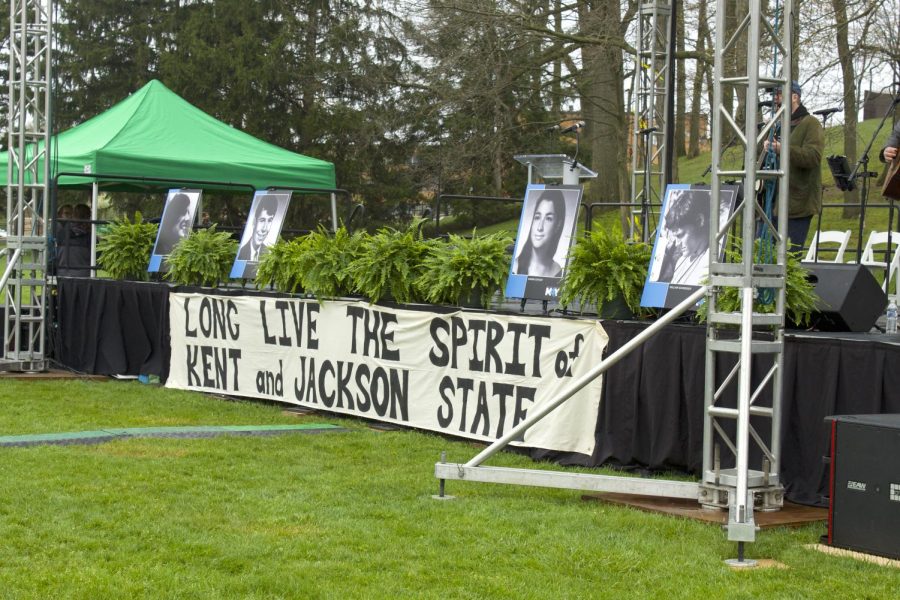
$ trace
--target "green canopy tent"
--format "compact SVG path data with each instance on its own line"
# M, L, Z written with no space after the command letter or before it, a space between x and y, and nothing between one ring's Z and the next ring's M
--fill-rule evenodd
M61 187L80 187L92 190L92 219L97 220L98 191L143 191L183 186L192 188L246 190L249 196L253 189L284 188L319 189L330 195L333 226L337 228L334 164L295 153L258 139L209 116L183 99L157 80L153 80L122 101L96 117L51 138L51 175ZM8 178L8 151L0 154L0 179L4 188ZM92 226L91 256L95 258L96 228ZM41 163L36 171L42 176L44 167Z
M51 142L51 174L72 173L96 174L105 176L146 177L146 181L136 182L132 179L120 179L61 176L58 181L60 186L91 187L96 181L102 189L127 190L167 187L167 180L199 180L206 183L189 186L209 189L224 188L227 183L245 184L260 189L272 187L333 189L335 185L334 164L292 152L253 137L209 116L154 79L124 100L103 113L54 137ZM6 186L8 155L4 152L0 157L0 177Z

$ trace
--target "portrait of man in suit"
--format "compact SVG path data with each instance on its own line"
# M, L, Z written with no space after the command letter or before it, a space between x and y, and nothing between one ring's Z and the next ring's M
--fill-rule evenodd
M278 197L271 194L261 195L249 222L252 228L249 236L241 246L238 255L238 259L253 262L258 262L261 252L271 244L267 239L272 228L278 210Z
M242 236L241 241L231 276L248 279L255 277L258 264L266 250L277 241L285 216L291 192L261 191L256 193Z

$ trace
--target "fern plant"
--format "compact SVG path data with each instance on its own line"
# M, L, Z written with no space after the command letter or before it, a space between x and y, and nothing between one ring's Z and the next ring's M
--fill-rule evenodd
M416 220L404 231L386 227L363 239L356 255L346 268L356 290L369 298L371 302L375 302L389 295L398 302L407 303L418 299L415 283L423 269L423 261L434 241L426 241L421 237L420 228L421 220Z
M447 243L437 242L433 244L423 262L423 269L415 284L422 298L429 303L446 303L459 305L463 300L471 296L479 297L481 306L488 309L492 297L502 286L509 271L511 256L506 250L513 241L508 233L500 232L478 236L474 230L471 239L451 234Z
M136 212L133 223L126 217L109 225L97 245L99 267L112 278L145 281L149 280L147 270L158 229L156 224L144 222L140 212Z
M577 301L582 305L596 305L598 314L604 305L621 297L632 313L639 313L641 296L646 279L652 251L648 244L627 242L621 233L598 229L592 231L588 237L579 239L570 251L569 260L560 293L560 303L565 306Z
M304 250L296 259L296 265L301 275L304 289L321 300L350 295L358 293L350 267L359 256L362 249L367 244L368 234L364 232L350 233L343 225L333 234L320 226L318 230L309 234L304 245Z
M294 293L302 288L302 272L298 264L307 244L308 236L296 238L290 241L286 241L281 238L262 255L259 262L255 279L255 283L258 288L270 286L281 292Z
M818 297L808 276L809 271L801 264L801 253L787 253L786 263L785 292L786 318L797 325L807 325L816 307ZM721 312L737 312L741 310L740 289L732 287L726 287L721 289L716 298L717 310ZM742 258L740 238L726 249L726 261L734 263L742 263ZM773 313L776 307L774 302L761 302L757 297L754 301L753 311L760 313ZM708 305L705 301L697 310L697 318L703 323L708 315ZM759 255L760 239L754 242L755 253Z
M183 285L197 285L215 287L221 282L227 280L237 252L238 242L232 239L229 232L216 232L216 226L212 225L207 229L196 230L174 247L167 260L169 269L164 278Z

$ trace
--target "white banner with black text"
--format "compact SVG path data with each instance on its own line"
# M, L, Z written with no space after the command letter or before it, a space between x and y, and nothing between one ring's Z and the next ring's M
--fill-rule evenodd
M496 440L527 417L528 412L555 398L571 382L600 362L608 337L598 321L491 314L461 311L444 314L371 305L362 301L329 301L321 304L314 300L250 296L228 296L174 293L170 302L171 365L166 387L274 400L311 408L347 414L484 441ZM525 433L521 446L587 454L593 453L602 382L597 378Z

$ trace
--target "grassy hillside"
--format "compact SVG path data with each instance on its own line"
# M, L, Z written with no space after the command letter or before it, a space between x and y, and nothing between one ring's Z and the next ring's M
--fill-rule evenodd
M844 154L843 125L825 128L826 146L821 168L822 174L824 206L822 220L822 230L851 230L851 243L848 250L855 250L860 218L844 218L842 208L832 205L845 203L844 194L836 187L825 157ZM883 231L888 229L888 208L871 206L886 203L880 194L881 180L885 166L879 162L878 155L890 132L890 123L886 123L878 135L870 153L869 171L878 171L880 178L871 180L864 226L863 245L869 231L878 230ZM678 160L677 173L677 183L711 184L711 175L701 176L711 163L711 152L705 152L694 158L682 158ZM866 147L881 119L875 119L859 123L857 136L858 152L862 152ZM603 213L595 213L594 227L605 228L618 227L618 211L607 211ZM503 230L508 231L515 235L519 220L510 220L480 228L480 232ZM736 148L726 152L726 160L733 161L736 167L741 157ZM582 219L578 225L580 232L584 225ZM816 225L815 220L810 235L810 240ZM899 217L895 214L895 224Z

